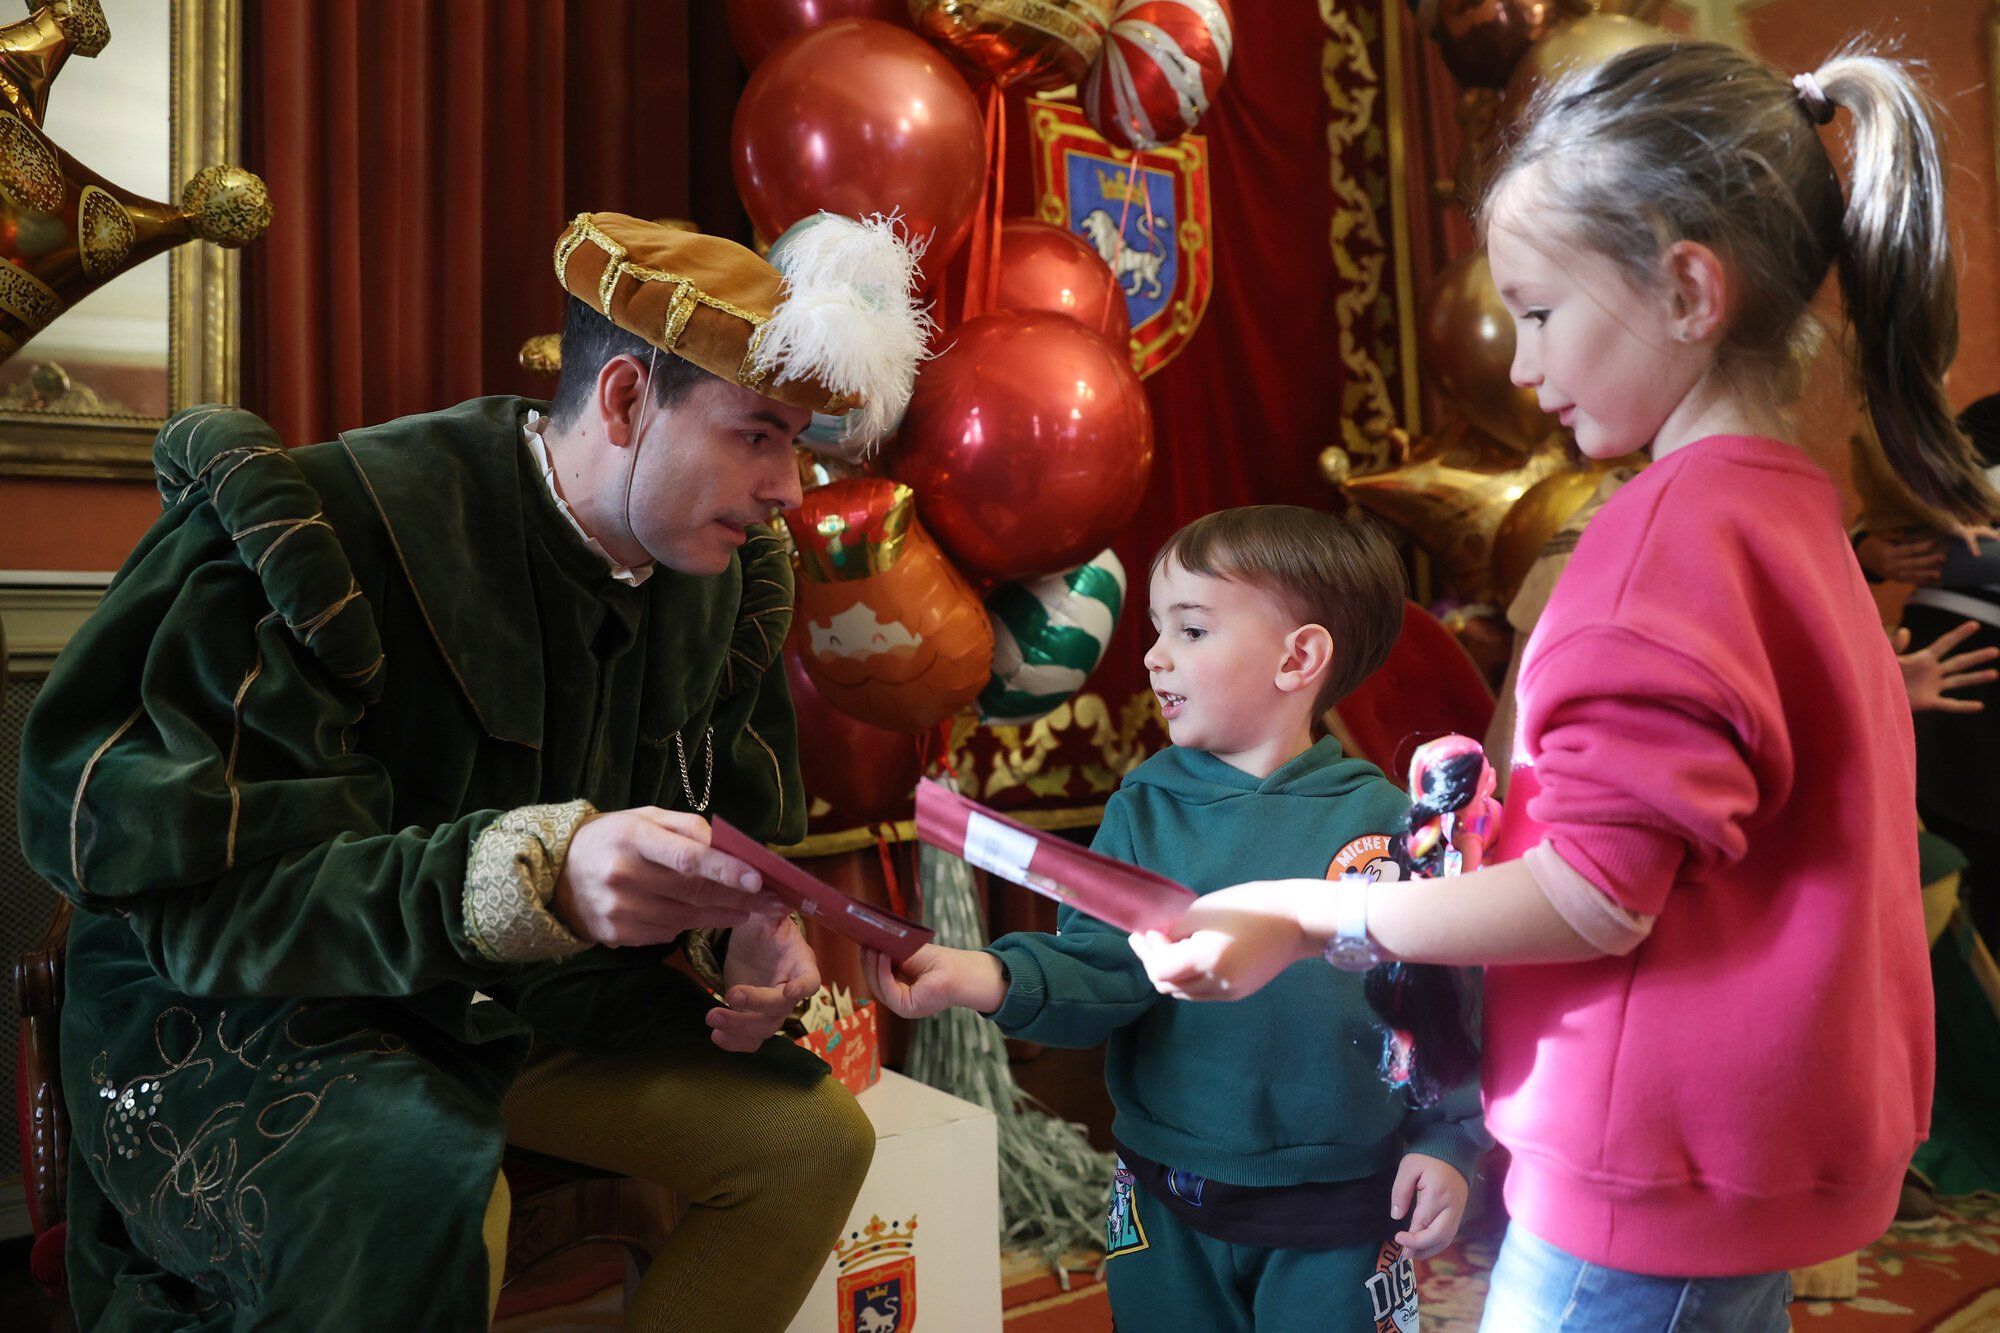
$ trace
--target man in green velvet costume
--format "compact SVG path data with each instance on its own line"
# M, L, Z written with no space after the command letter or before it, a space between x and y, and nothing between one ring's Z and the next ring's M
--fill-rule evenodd
M874 1149L867 1118L815 1060L772 1034L819 980L810 948L749 867L707 847L709 815L776 842L804 833L794 722L780 651L791 612L791 566L765 520L800 499L792 444L814 410L847 412L860 433L901 410L924 329L909 300L910 256L887 226L825 220L779 271L741 247L612 214L579 216L556 246L556 270L570 296L555 404L489 397L286 452L261 420L233 408L196 408L169 422L155 449L166 508L48 679L24 734L20 816L30 859L74 904L60 1050L71 1123L68 1279L84 1329L478 1329L489 1321L506 1221L503 1141L671 1184L689 1208L634 1300L627 1327L773 1330L787 1323L828 1254ZM689 930L727 928L715 997L664 961Z

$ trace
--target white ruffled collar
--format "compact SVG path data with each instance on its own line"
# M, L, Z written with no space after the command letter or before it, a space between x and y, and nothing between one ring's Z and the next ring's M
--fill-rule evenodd
M619 565L596 539L589 534L569 507L561 493L551 453L540 433L547 419L534 409L530 409L523 425L523 439L541 471L543 480L558 511L572 528L585 548L604 562L612 578L633 587L643 584L654 572L655 564L651 560L636 566Z

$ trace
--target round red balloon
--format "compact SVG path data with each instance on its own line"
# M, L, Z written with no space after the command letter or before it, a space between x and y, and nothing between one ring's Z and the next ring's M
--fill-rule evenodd
M827 703L807 670L797 645L788 643L783 656L796 714L800 768L808 798L824 799L833 809L833 818L843 823L871 824L908 817L913 805L913 793L922 771L917 738L864 723Z
M1066 315L1011 311L986 314L955 329L948 350L923 368L888 471L914 488L923 525L962 569L995 581L1016 581L1074 567L1102 550L1133 516L1144 491L1153 459L1153 429L1148 401L1123 347L1114 347Z
M1066 229L1037 220L1015 219L1004 222L1000 242L1000 276L990 304L994 310L1047 311L1068 315L1122 349L1130 341L1129 315L1125 298L1108 265L1087 241Z
M728 0L728 22L732 43L745 66L754 70L771 51L791 37L843 18L869 18L906 26L910 17L906 0Z
M752 223L763 237L774 239L796 221L819 210L855 217L900 211L914 238L930 240L923 267L936 273L963 244L971 228L985 173L985 131L976 97L944 55L912 32L872 19L843 19L809 31L780 47L756 68L738 104L733 125L734 179Z

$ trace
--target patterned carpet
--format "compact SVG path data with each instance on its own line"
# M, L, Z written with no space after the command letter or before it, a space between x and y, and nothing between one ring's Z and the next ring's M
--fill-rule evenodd
M1851 1300L1795 1302L1791 1312L1796 1333L2000 1333L2000 1196L1977 1195L1948 1200L1934 1221L1898 1225L1859 1258L1859 1294ZM1069 1292L1034 1264L1017 1263L1007 1266L1006 1333L1110 1333L1109 1307L1087 1268L1073 1275ZM1422 1318L1424 1333L1476 1333L1498 1241L1497 1229L1469 1236L1422 1267Z

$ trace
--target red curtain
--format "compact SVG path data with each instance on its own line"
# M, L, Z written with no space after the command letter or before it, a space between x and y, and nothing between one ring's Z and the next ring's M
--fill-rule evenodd
M587 209L694 218L710 231L748 235L727 172L728 117L744 77L728 45L720 6L694 0L346 0L268 0L246 7L246 163L271 185L276 215L268 236L245 252L245 401L293 445L328 438L337 431L494 392L548 393L550 382L518 367L518 348L527 337L559 328L561 300L548 257L566 219Z

